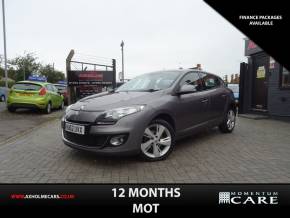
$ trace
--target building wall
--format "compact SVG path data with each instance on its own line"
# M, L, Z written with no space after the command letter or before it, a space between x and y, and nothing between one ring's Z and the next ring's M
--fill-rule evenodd
M290 89L280 89L280 74L282 66L276 62L273 69L269 69L270 61L270 57L250 39L245 39L245 54L248 58L248 64L244 63L241 63L240 73L242 81L240 81L240 87L243 93L240 93L240 101L242 104L240 105L241 113L252 113L252 101L254 89L253 84L254 82L253 73L255 61L261 57L267 55L269 59L268 63L266 63L267 92L267 106L268 114L272 116L290 116Z
M268 85L267 90L267 103L268 114L271 116L290 116L290 89L280 89L280 77L281 65L276 62L274 69L268 69L266 74L267 78ZM241 74L240 89L243 93L240 93L240 100L241 104L240 105L241 113L252 113L252 93L254 92L253 87L253 57L257 58L265 53L261 51L260 53L254 54L248 57L248 62L245 67L241 67L240 76Z
M275 62L275 68L269 70L268 91L268 107L269 115L280 116L290 116L290 90L288 89L281 89L280 86L280 72L282 67L279 63Z

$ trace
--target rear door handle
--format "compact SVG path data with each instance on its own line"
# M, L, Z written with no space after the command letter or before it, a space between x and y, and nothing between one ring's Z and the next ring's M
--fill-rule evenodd
M206 98L205 99L201 99L202 104L203 103L206 103L210 100Z
M226 96L226 94L222 94L221 97L225 98Z

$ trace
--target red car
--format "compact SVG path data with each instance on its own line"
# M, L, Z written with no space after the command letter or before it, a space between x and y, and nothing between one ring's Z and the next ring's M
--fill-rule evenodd
M53 84L63 96L64 98L64 104L67 105L68 103L68 96L67 85L63 84Z

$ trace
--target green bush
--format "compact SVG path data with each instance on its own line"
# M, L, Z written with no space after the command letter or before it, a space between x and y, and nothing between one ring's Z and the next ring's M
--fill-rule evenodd
M15 83L15 81L8 81L8 87L11 88ZM0 87L5 87L5 81L1 80L0 83Z

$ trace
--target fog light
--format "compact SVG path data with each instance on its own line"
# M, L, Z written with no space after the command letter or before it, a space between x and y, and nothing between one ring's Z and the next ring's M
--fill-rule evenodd
M114 146L118 146L124 143L125 139L125 135L117 135L119 136L115 136L110 139L110 144Z

